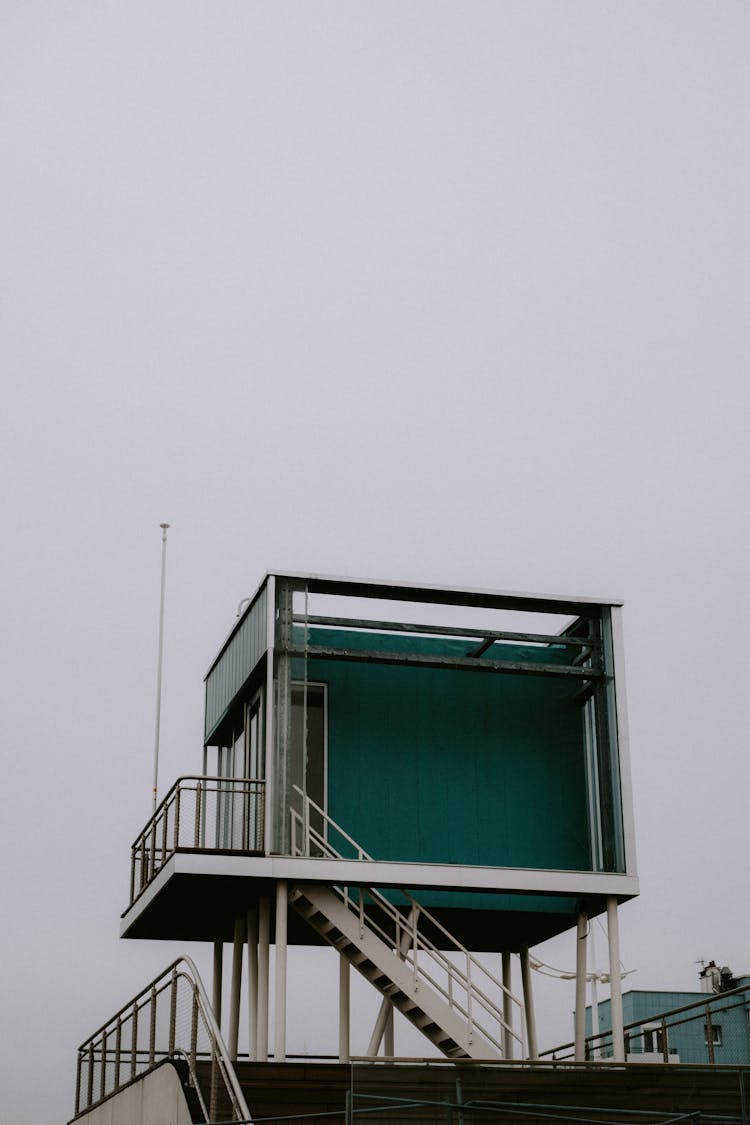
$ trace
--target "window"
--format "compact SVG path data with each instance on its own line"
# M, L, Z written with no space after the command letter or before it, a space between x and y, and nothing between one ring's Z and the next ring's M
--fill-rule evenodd
M644 1024L642 1027L642 1051L645 1053L663 1053L664 1044L663 1039L663 1030L661 1025L651 1024Z
M712 1022L711 1026L712 1038L712 1044L715 1046L722 1046L722 1025ZM707 1026L704 1022L704 1042L708 1044Z

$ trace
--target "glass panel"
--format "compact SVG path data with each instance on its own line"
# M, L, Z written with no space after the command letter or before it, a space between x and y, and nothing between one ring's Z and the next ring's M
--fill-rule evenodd
M231 826L230 837L226 846L233 849L241 849L244 845L244 827L246 819L245 810L246 801L245 796L246 787L240 782L235 780L230 783L230 820ZM232 775L234 779L245 777L245 735L244 728L240 728L235 738L232 755Z
M319 684L292 684L292 736L289 768L290 806L302 814L301 801L293 786L298 786L318 807L326 811L325 779L326 775L326 760L325 685ZM310 827L315 832L325 835L325 825L321 813L310 809Z

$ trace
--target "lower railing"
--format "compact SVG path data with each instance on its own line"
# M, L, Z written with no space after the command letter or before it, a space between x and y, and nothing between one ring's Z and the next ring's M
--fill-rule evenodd
M433 989L467 1024L470 1038L477 1032L504 1057L510 1055L511 1040L515 1040L525 1055L523 1005L494 974L406 890L389 890L388 897L372 886L359 885L355 887L337 886L333 888L347 907L358 916L361 933L367 927L389 946L412 969L416 991L421 983ZM291 808L291 854L304 857L352 858L367 861L373 858L298 787L294 786L299 811ZM520 1036L514 1029L513 1010L519 1018ZM342 850L333 847L333 838ZM428 939L425 929L433 936Z
M635 1062L642 1058L652 1061L659 1057L663 1063L698 1064L733 1064L746 1057L750 1009L750 985L742 985L724 992L706 994L690 1003L664 1011L655 1011L623 1025L626 1060ZM614 1052L612 1031L609 1027L597 1034L587 1036L585 1040L586 1060L611 1060ZM575 1054L575 1043L569 1042L542 1052L546 1056L552 1055L556 1060L573 1059ZM609 1018L609 1005L602 1010L601 1021Z
M132 846L131 857L130 904L132 904L177 849L204 849L246 852L262 852L264 845L265 808L265 782L257 779L195 776L183 776L176 781Z
M182 957L170 965L78 1048L75 1115L81 1114L143 1074L164 1058L186 1061L190 1085L197 1097L205 1120L227 1119L227 1109L231 1120L249 1121L250 1115L226 1047L195 965L189 957Z

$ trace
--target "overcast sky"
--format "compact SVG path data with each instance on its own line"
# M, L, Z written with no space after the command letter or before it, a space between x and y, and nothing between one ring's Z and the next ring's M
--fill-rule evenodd
M748 880L748 391L749 7L745 2L351 2L0 0L0 176L3 760L0 1090L7 1122L58 1125L72 1114L75 1047L173 957L174 946L118 941L118 918L127 901L129 846L150 813L161 521L170 521L161 786L201 765L202 677L236 612L268 567L623 599L641 897L621 910L622 950L633 987L692 988L701 957L750 973ZM570 988L540 989L543 1047L570 1033ZM289 1050L314 1047L314 1028L296 1021ZM548 955L572 968L572 936Z

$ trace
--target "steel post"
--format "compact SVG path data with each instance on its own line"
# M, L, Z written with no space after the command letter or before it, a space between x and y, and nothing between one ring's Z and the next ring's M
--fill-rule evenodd
M576 1061L585 1061L586 1054L585 1045L585 1019L586 999L588 916L582 910L577 917L575 1012L574 1023L574 1057Z
M258 912L257 907L253 907L248 910L246 923L247 931L248 987L248 1056L251 1061L258 1061L257 1046L258 975Z
M168 1052L170 1056L174 1055L176 1040L177 1004L178 977L176 967L172 974L170 986L170 1006L169 1031Z
M389 1058L393 1058L395 1054L394 1035L394 1012L393 1005L389 1004L383 1039L383 1055Z
M150 999L150 1019L149 1042L149 1050L148 1057L150 1066L154 1066L155 1058L156 1030L157 1018L157 992L154 985L151 990Z
M618 905L616 896L607 896L607 915L609 952L610 1002L613 1054L614 1062L625 1062L625 1050L622 995L622 982L620 960L618 912Z
M230 1011L229 1036L228 1046L231 1059L234 1063L237 1059L238 1051L241 994L242 976L242 962L245 924L243 918L237 918L234 924Z
M350 1060L350 966L348 960L340 953L339 958L339 1062L347 1064Z
M277 612L278 646L276 676L277 681L276 712L276 750L274 775L276 781L275 810L276 849L281 854L287 854L289 849L289 825L288 821L290 802L289 774L292 736L291 729L292 712L291 699L291 658L289 654L293 638L293 589L290 582L279 582L277 590Z
M158 773L159 757L160 727L162 684L163 650L165 597L166 553L167 529L171 526L167 523L161 523L162 535L160 594L157 675L155 734L153 785L153 810L155 814L157 803Z
M388 1021L391 1005L388 999L384 997L380 1007L366 1053L367 1057L376 1057L378 1053Z
M276 890L275 951L275 983L274 994L275 1008L274 1031L274 1054L276 1061L284 1061L286 1057L286 1012L287 974L287 919L288 899L287 884L285 880L278 880Z
M520 947L520 958L521 970L528 1048L528 1057L533 1060L538 1059L538 1047L535 1015L528 944L522 943Z
M212 1005L217 1025L221 1028L222 1012L223 958L223 941L214 941L213 962L213 984Z
M257 1037L257 1053L259 1061L267 1062L268 1050L269 970L270 927L270 901L268 895L263 895L259 901L258 971Z

